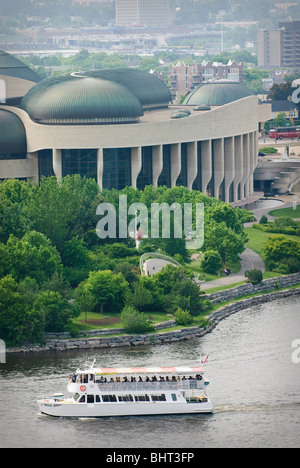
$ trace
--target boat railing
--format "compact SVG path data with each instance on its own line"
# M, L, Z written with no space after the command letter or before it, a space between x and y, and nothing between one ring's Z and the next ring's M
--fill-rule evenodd
M119 383L115 382L101 383L96 384L101 392L116 391L127 391L131 392L144 390L147 391L164 391L171 390L175 391L178 390L205 389L204 381L190 380L192 381L186 380L187 381L171 382L125 382Z

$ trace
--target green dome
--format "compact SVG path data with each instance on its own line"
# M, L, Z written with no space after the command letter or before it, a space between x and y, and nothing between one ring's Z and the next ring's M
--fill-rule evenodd
M72 75L52 78L43 81L30 90L23 99L21 103L21 108L27 112L33 121L44 124L63 124L67 125L82 124L117 123L135 122L139 116L143 115L142 108L138 99L126 88L118 83L112 82L98 78Z
M22 122L18 116L6 110L0 109L0 154L19 154L27 152L27 147L26 134L24 126Z
M149 73L143 72L142 71L130 68L126 68L122 69L111 69L92 71L86 72L84 75L104 79L118 83L126 87L131 93L137 97L144 109L152 109L166 107L168 106L172 98L169 89L161 79Z
M41 77L24 63L13 56L5 52L0 50L0 75L9 76L22 79L36 83L41 82Z
M223 80L216 81L208 82L201 85L191 92L184 101L184 105L203 106L221 106L244 98L250 96L255 95L248 87L243 84L238 82Z

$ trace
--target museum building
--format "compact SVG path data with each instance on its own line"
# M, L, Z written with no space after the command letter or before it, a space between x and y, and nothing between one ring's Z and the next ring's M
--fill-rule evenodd
M205 83L194 90L186 98L182 105L172 106L170 91L163 81L151 74L134 69L115 69L86 72L40 80L37 75L12 56L4 55L7 67L3 67L0 51L0 80L9 84L11 80L19 85L14 87L7 86L6 102L0 104L0 179L15 178L39 183L43 176L55 176L59 179L67 175L78 174L96 179L101 190L105 188L119 190L127 186L142 189L147 185L172 187L183 185L227 202L235 202L250 197L253 191L253 176L258 160L258 138L261 124L271 118L271 105L260 104L257 97L242 83L222 80Z

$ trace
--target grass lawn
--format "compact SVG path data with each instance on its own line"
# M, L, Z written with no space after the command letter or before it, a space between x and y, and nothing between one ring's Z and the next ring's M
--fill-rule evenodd
M201 269L201 263L202 259L195 261L190 264L186 265L195 273L199 275L199 280L203 280L203 275L205 275L205 281L208 282L220 279L220 276L216 274L217 275L206 273ZM224 266L224 270L226 267L229 268L232 272L233 273L238 273L241 268L241 264L239 260L238 262L234 263L228 263ZM225 277L225 273L223 276Z
M87 312L87 322L85 322L85 313L81 313L80 316L73 320L78 327L80 331L89 330L122 328L121 320L119 315L113 314L103 314L92 312ZM173 318L165 313L161 312L148 312L144 314L149 316L154 324L168 321Z
M300 219L300 205L298 205L296 211L294 211L292 207L288 208L278 209L280 210L274 210L269 212L269 215L275 217L288 217L298 219Z
M255 252L262 258L264 258L263 249L264 245L267 241L268 237L273 237L271 236L279 235L277 234L268 233L252 228L253 227L249 228L245 228L245 231L248 236L249 240L249 241L246 245L247 247ZM294 240L299 241L300 241L300 237L298 236L284 235L287 237Z

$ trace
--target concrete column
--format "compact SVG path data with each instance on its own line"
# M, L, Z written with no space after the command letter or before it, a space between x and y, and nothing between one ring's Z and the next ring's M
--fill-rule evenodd
M248 198L250 194L250 177L251 171L250 150L250 134L245 134L244 136L244 185L245 193L244 198Z
M198 167L197 146L197 142L192 142L187 144L187 185L190 190L192 190L192 187L198 173Z
M181 144L172 144L171 147L171 187L175 187L176 185L177 180L181 172Z
M53 149L53 154L52 158L53 162L53 170L56 177L59 182L61 181L62 177L62 150L58 149Z
M220 199L220 188L222 183L224 179L224 139L222 138L213 141L213 145L214 149L213 153L214 161L214 196L216 199Z
M258 156L258 152L256 150L256 132L252 132L250 135L250 168L249 189L249 193L250 197L253 194L254 190L254 171L257 165Z
M244 167L243 152L243 136L240 135L235 137L235 167L234 188L234 202L235 202L239 201L240 197L239 196L239 185L243 178Z
M136 189L137 187L137 179L141 171L142 167L142 148L140 147L134 147L136 148L131 148L131 186Z
M234 136L230 138L226 138L224 142L224 157L225 179L225 202L229 203L230 201L230 189L235 177L235 143Z
M202 174L202 191L205 195L206 194L209 183L212 177L212 143L211 139L206 141L202 141L201 144L201 154L202 162L201 160Z
M103 148L101 148L97 150L97 180L100 191L102 192L103 188L103 181L104 163L103 152Z
M152 158L153 172L153 186L156 187L158 186L158 180L160 175L161 175L163 168L163 145L153 146Z

